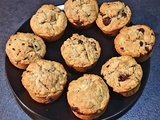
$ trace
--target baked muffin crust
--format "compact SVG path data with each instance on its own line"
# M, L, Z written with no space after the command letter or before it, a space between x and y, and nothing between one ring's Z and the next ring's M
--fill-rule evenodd
M109 94L109 90L107 86L101 77L97 75L91 74L85 74L81 77L80 77L76 80L72 80L69 85L67 95L67 99L73 113L78 117L82 119L94 119L100 116L106 109L107 105L109 101L110 96Z
M69 21L75 26L79 28L85 27L89 27L97 18L98 14L98 5L97 0L67 0L64 5L64 10Z
M18 32L18 33L11 35L9 39L6 44L6 53L9 59L14 66L20 69L26 69L26 68L30 62L31 62L38 58L43 58L46 52L46 46L43 40L43 39L38 36L31 33L26 33Z
M27 67L26 71L23 72L22 77L22 83L23 85L30 95L34 100L40 103L46 103L44 104L50 103L58 99L62 93L64 88L67 81L67 73L64 68L63 65L57 62L48 60L41 59L37 59L37 60L33 62Z
M116 51L121 55L128 55L133 57L139 62L143 62L147 60L151 55L155 42L155 35L153 30L149 27L145 25L132 25L134 26L126 27L122 28L120 32L116 37L114 41Z
M90 38L83 36L85 35L73 34L72 36L65 41L61 47L61 52L62 56L64 59L67 65L72 67L78 71L80 72L84 72L88 69L92 68L98 60L100 56L101 52L101 48L98 42L94 38Z
M131 11L128 5L126 5L122 2L118 1L114 2L104 2L100 7L100 11L98 15L98 17L96 21L98 27L106 34L112 35L113 36L117 35L118 31L123 27L129 23L131 18Z
M108 85L113 88L113 91L121 94L125 96L125 95L130 96L134 94L138 89L141 82L142 77L143 75L143 71L141 67L135 60L135 59L130 56L121 56L119 57L114 57L110 58L106 63L105 62L101 69L101 75L103 75ZM138 87L137 88L137 89L134 88Z
M30 25L34 33L44 38L47 42L52 41L54 41L60 39L60 38L63 34L67 26L67 18L63 11L62 11L57 7L51 4L45 4L39 8L35 14L36 15L33 15L30 21Z

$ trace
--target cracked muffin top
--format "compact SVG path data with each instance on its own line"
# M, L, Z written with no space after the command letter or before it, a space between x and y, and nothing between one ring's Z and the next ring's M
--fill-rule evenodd
M82 27L87 27L91 25L97 18L98 12L98 5L97 0L67 0L64 5L64 10L69 21L75 26L79 28Z
M103 75L108 85L113 88L113 91L120 93L127 92L133 89L139 85L141 81L143 74L142 68L141 67L135 60L135 59L129 56L121 56L119 57L113 57L111 58L102 66L101 71L101 75Z
M152 52L153 47L155 43L155 35L153 30L149 27L145 25L132 25L134 26L126 27L125 27L121 29L119 34L116 37L114 41L116 51L121 55L127 55L131 56L135 58L142 57Z
M9 59L14 66L21 69L26 69L27 65L34 60L38 58L43 58L46 52L46 46L43 40L43 39L38 36L31 33L26 33L18 32L18 33L11 35L9 39L6 44L6 53L9 58Z
M62 93L64 88L67 81L67 73L63 66L63 65L58 62L47 60L42 59L38 59L33 62L27 67L26 71L23 72L22 77L22 83L33 99L34 99L38 102L43 103L49 103L56 100Z
M94 38L90 38L83 36L85 35L73 34L72 36L65 41L64 42L61 47L61 52L62 56L68 65L73 67L83 67L81 68L89 67L96 63L98 60L100 56L101 52L101 48L98 42Z
M100 76L92 74L85 74L81 77L80 77L76 80L72 80L69 84L67 95L67 99L72 111L76 116L81 118L82 119L87 119L85 120L94 119L100 116L105 110L109 101L110 97L109 91L108 87L104 81Z
M98 15L98 17L96 21L98 27L106 34L112 34L112 32L116 32L115 31L120 29L124 26L130 22L131 16L131 11L128 5L126 5L122 2L118 1L114 2L104 2L100 7L100 11Z
M30 21L30 25L34 33L46 39L46 41L53 41L59 39L62 35L65 29L66 29L67 23L67 18L63 11L62 11L57 7L51 4L46 4L42 6L37 10L37 12L32 17Z

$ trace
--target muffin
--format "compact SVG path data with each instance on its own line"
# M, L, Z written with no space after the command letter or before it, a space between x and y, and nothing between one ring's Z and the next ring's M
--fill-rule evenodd
M20 69L26 69L26 68L30 63L31 62L38 58L43 58L46 52L46 46L43 40L43 39L38 36L31 33L26 33L18 32L18 33L11 35L9 39L6 44L6 50L5 50L8 57L11 63L16 67Z
M67 18L64 12L62 11L57 7L51 4L46 4L42 6L41 6L35 14L31 17L30 24L31 28L36 35L37 33L37 35L42 37L47 42L55 41L61 38L67 26Z
M98 17L96 21L97 26L102 30L102 32L108 35L114 36L118 34L119 30L126 25L129 24L131 17L131 8L130 10L129 6L122 2L118 1L114 2L104 2L100 7L100 11L98 15Z
M143 75L143 71L141 67L135 60L135 59L130 56L122 56L118 57L113 57L111 58L107 61L103 65L101 69L101 74L104 78L109 86L112 88L114 92L121 94L126 97L128 97L136 93L139 89L141 82L142 77Z
M109 90L106 84L100 76L92 74L84 74L83 76L78 78L77 80L73 80L73 81L69 83L67 95L67 99L72 111L78 118L88 120L97 118L102 115L105 111L107 107L110 98L109 91Z
M145 25L135 25L128 27L124 27L116 37L114 41L116 51L121 55L128 55L133 57L139 62L143 62L147 60L151 56L155 42L155 35L153 30L149 27Z
M94 67L96 64L100 56L101 52L101 48L98 42L93 38L85 37L84 35L74 34L72 36L65 41L64 42L61 47L61 51L62 57L63 57L65 61L68 66L73 68L77 71L81 72L85 72L90 69Z
M91 26L97 18L98 14L98 5L97 0L82 0L84 1L80 0L67 0L64 5L64 10L68 19L71 24L77 28L87 28Z
M21 80L23 85L28 92L32 99L40 103L42 103L46 104L51 103L57 100L61 95L64 89L65 85L67 81L67 73L62 64L61 64L57 62L48 60L40 59L36 59L34 62L30 63L26 70L26 71L23 72L22 76L22 80Z

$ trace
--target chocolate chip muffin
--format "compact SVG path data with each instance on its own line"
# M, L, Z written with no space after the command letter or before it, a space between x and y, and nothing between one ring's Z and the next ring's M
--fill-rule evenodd
M139 62L143 62L145 61L151 56L155 42L155 36L154 32L149 26L143 25L135 25L128 27L124 27L116 37L114 41L116 51L121 55L128 55L133 57Z
M84 35L74 34L72 36L65 41L64 42L61 47L61 52L62 56L64 59L67 65L71 67L80 72L84 72L94 67L98 60L100 56L101 52L101 48L98 42L93 38L85 37Z
M78 28L87 28L91 26L93 22L97 19L98 13L98 5L97 0L67 0L64 5L64 10L68 19L72 25L73 25Z
M143 71L141 67L135 60L135 59L130 56L121 56L119 57L115 57L111 58L102 66L101 71L101 75L103 75L108 85L113 88L113 91L121 94L126 97L128 97L136 93L138 90L140 86L142 77L143 75Z
M73 81L69 83L67 95L67 99L72 111L78 118L82 119L89 120L97 118L104 113L106 109L110 98L109 91L109 90L106 84L100 76L92 74L85 74L81 77L80 77L76 80L71 80Z
M8 57L11 63L16 67L20 69L26 69L27 66L33 61L38 58L43 58L46 52L46 46L43 40L43 39L38 36L31 33L26 33L18 32L18 33L11 35L9 39L6 44L6 50L5 50Z
M114 36L118 34L119 30L130 22L131 16L131 8L130 10L129 6L122 2L118 1L114 2L104 2L100 7L100 11L98 15L98 17L96 21L97 26L102 30L102 32L108 35Z
M46 4L42 6L37 10L37 12L32 17L30 21L30 25L34 33L42 37L45 41L49 42L57 40L61 38L66 28L67 24L67 18L64 12L62 11L57 7L51 4Z
M40 59L38 59L33 62L27 67L26 71L23 72L22 76L22 80L21 80L23 85L28 92L32 99L40 103L48 104L58 99L61 95L64 89L65 85L67 81L67 73L64 68L63 65L57 62L48 60Z

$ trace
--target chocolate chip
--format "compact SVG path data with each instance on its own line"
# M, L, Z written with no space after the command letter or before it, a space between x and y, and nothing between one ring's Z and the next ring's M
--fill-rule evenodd
M31 45L29 45L27 46L33 49L33 46Z
M118 77L118 81L124 81L128 79L130 79L128 78L132 75L127 74L123 74Z
M139 28L141 29L138 29L138 31L143 33L144 35L145 30L143 28Z
M17 54L17 57L21 52L21 50L19 50Z
M15 48L13 48L11 49L15 51Z
M27 57L26 57L22 60L27 60L29 58Z
M106 15L106 14L100 12L100 14L102 17Z
M119 49L124 50L124 48L122 47Z
M137 65L135 64L132 65L132 66L129 67L135 67Z
M127 15L123 10L121 16L122 14L122 17L126 18L127 16Z
M141 40L140 42L140 46L142 47L143 46L143 42Z
M95 45L95 42L91 42L92 45Z
M106 26L108 26L110 24L111 20L111 18L109 17L105 17L103 20L103 24Z
M78 20L74 20L74 23L78 26L80 26L84 23L82 21Z
M110 65L105 66L108 68Z
M91 15L92 14L87 14L87 17L90 17Z
M78 40L78 44L83 44L83 41L82 40Z
M26 43L22 43L23 47L25 44Z
M94 50L97 51L96 44L95 42L91 42L91 43L94 47Z
M145 47L145 49L147 52L151 52L150 51L148 47Z
M35 45L33 46L36 48L39 46Z

